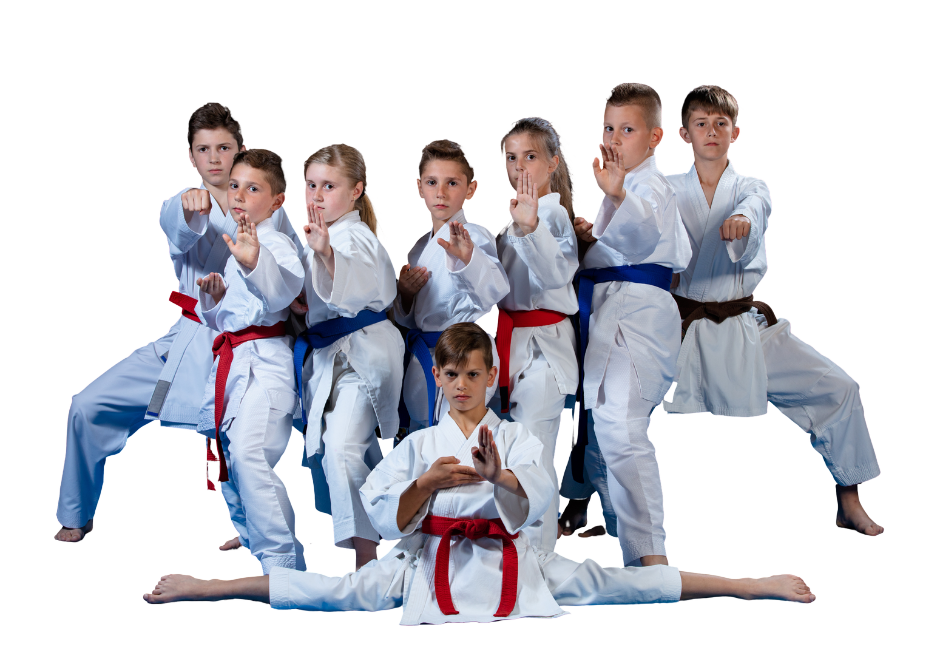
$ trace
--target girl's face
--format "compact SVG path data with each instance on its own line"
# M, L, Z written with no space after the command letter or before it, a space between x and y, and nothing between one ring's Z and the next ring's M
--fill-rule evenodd
M355 209L355 201L362 195L363 185L361 181L355 183L347 178L339 168L325 164L313 163L305 171L306 186L305 199L308 206L313 203L327 224L331 224L344 215Z
M540 197L550 193L550 186L551 174L556 170L559 160L557 156L550 158L544 153L538 140L528 133L518 133L507 138L504 145L508 178L511 185L516 189L518 180L523 171L527 171L538 187L538 193Z
M465 201L472 197L477 187L476 181L469 182L463 168L459 162L447 160L431 160L425 164L421 177L417 182L420 195L425 202L432 216L432 220L446 222L456 214L462 207Z

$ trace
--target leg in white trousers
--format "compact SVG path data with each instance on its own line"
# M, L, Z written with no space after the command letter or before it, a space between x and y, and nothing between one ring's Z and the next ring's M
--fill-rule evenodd
M358 492L371 471L382 457L375 431L378 421L365 383L350 365L343 354L338 353L334 365L333 386L323 414L324 426L322 436L324 454L322 465L329 486L334 528L334 542L338 547L353 548L353 537L379 542L380 536L370 523Z
M650 415L656 404L641 397L639 382L628 348L622 344L622 336L618 334L615 346L611 349L606 375L599 392L597 406L592 412L598 444L608 467L608 483L611 501L617 517L618 535L623 552L625 565L638 565L641 557L651 555L666 555L662 488L654 448L647 435Z
M256 378L252 376L249 381L236 418L227 432L223 433L223 447L229 470L230 482L222 482L221 489L241 542L260 561L265 575L275 566L301 570L305 569L302 544L294 536L294 514L285 487L273 469L286 449L292 428L292 415L270 408L266 393Z

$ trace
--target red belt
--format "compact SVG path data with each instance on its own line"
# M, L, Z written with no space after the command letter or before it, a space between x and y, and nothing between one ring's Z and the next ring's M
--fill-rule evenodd
M223 332L215 338L213 345L213 356L220 358L216 372L215 391L215 435L220 465L219 478L220 482L228 481L227 468L222 448L219 431L224 409L224 397L227 380L233 358L234 348L246 342L261 339L277 337L286 335L285 322L280 322L271 326L250 326L245 329L234 332ZM207 444L207 459L215 462L216 456L211 452L211 448ZM215 490L214 486L207 476L207 482L209 490Z
M170 294L169 301L172 303L182 308L182 315L187 318L198 323L202 323L199 317L195 312L196 305L198 303L196 299L187 295L175 291Z
M512 334L514 327L524 328L554 325L568 318L564 313L548 310L511 311L500 308L498 314L498 322L495 342L500 362L498 378L502 413L509 413L510 358Z
M471 541L483 538L501 538L503 546L503 562L502 585L500 602L494 617L507 617L515 607L517 595L518 577L518 554L512 539L518 537L518 532L510 535L500 519L492 519L452 518L428 515L424 520L422 526L423 533L442 537L437 552L435 567L435 590L439 608L444 615L455 615L459 613L454 606L451 594L449 579L450 541L452 536L462 534Z

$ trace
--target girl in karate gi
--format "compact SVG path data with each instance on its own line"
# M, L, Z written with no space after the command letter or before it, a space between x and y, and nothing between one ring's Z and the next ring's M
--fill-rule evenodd
M557 133L549 121L534 117L519 120L501 142L510 184L516 189L516 197L510 203L511 222L496 238L499 259L509 279L510 291L499 303L499 320L496 342L500 354L499 405L502 414L523 425L542 441L543 468L551 477L554 490L558 488L554 465L555 443L567 395L575 395L578 384L578 364L575 349L575 333L568 316L577 313L578 305L572 282L579 266L578 249L573 228L572 186ZM546 550L553 550L557 538L558 498L555 494L541 523L536 523L527 530L528 542Z
M234 159L228 190L229 206L238 222L236 241L224 237L230 253L222 276L214 272L198 280L200 312L209 327L221 333L213 343L214 363L208 380L198 429L209 435L209 490L215 490L215 464L222 492L239 535L237 543L249 548L267 574L273 566L304 570L302 544L294 537L294 515L285 487L273 469L286 448L291 433L293 412L297 399L293 383L292 352L284 324L289 315L289 306L303 288L303 269L296 246L269 221L272 214L283 204L286 185L279 156L269 151L256 149L239 153Z
M490 337L475 324L462 323L445 330L436 345L435 381L449 401L449 411L437 426L410 434L369 476L360 493L370 517L385 538L402 539L388 555L340 578L277 568L266 576L226 581L205 581L182 575L164 576L144 599L151 604L189 600L249 599L268 603L274 608L324 611L357 610L372 611L403 607L402 625L479 622L526 617L555 617L565 613L558 605L623 604L665 602L715 596L811 602L816 598L801 579L791 575L739 580L683 572L665 565L642 568L603 568L592 561L576 562L529 544L524 529L541 519L556 493L552 479L542 466L542 442L519 423L504 421L485 405L486 389L496 381Z
M473 171L459 145L449 140L440 140L428 144L423 150L419 165L418 190L431 215L433 229L421 237L409 253L408 262L400 271L397 296L393 306L396 323L410 330L406 338L407 364L403 386L403 400L400 412L402 433L415 428L431 426L447 412L446 400L436 392L431 375L434 345L440 332L454 323L475 321L484 315L509 292L509 282L498 257L495 240L487 228L467 222L462 208L465 201L473 197L478 184L473 179ZM487 392L490 398L495 392L495 385Z
M404 348L400 334L385 314L396 295L396 279L390 258L376 236L376 217L366 192L366 166L359 151L342 143L322 148L308 158L304 165L308 222L304 229L308 245L303 254L305 306L297 308L306 314L307 330L295 343L295 367L302 366L303 412L306 429L306 453L315 481L324 476L329 488L329 508L325 507L322 493L317 495L317 508L332 513L335 545L355 549L357 569L374 559L380 538L363 509L358 490L382 456L375 435L376 426L383 438L395 437L398 425L398 404L401 388Z

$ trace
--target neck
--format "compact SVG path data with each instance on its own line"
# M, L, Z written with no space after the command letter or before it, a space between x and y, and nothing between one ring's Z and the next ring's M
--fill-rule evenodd
M644 163L645 161L654 156L656 149L650 148L643 159L632 167L625 170L625 173L629 173L633 171Z
M432 222L433 234L437 234L437 232L455 216L461 210L459 210L446 219L442 219L432 218Z
M485 404L481 404L477 407L467 411L460 411L451 407L448 412L466 438L470 437L480 422L487 414L487 408Z
M551 183L550 179L539 186L538 191L538 197L540 198L549 194L552 193L551 187Z
M203 180L203 183L205 187L219 206L222 211L223 215L227 215L229 211L228 200L228 191L227 187L220 187L212 185Z
M729 161L727 154L717 160L708 160L700 159L696 154L694 161L697 173L701 184L708 187L716 187L724 171L728 165Z

